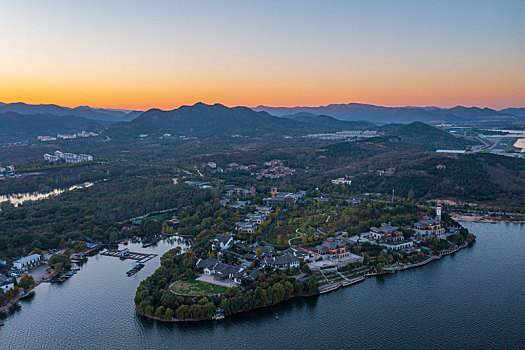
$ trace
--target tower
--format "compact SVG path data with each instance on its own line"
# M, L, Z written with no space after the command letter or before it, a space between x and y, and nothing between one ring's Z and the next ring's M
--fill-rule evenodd
M440 222L441 222L441 204L439 203L437 204L436 213L436 220Z

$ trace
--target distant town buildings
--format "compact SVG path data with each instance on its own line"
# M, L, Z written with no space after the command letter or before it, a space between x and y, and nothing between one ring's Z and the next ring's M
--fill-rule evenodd
M345 178L341 177L336 179L331 180L331 183L334 184L338 184L351 185L352 180Z
M380 176L393 176L395 174L396 168L389 168L385 169L381 169L376 171L376 173Z
M50 162L54 162L63 161L67 164L72 164L85 162L89 162L93 161L93 156L88 154L82 154L66 153L56 150L53 155L49 154L44 154L44 160Z
M15 169L14 165L9 165L4 167L0 166L0 173L12 173L16 170Z
M276 179L291 175L295 172L295 169L285 166L283 164L282 160L278 159L272 159L274 160L264 162L263 164L266 168L261 169L256 175L257 179L267 178Z
M366 130L362 131L358 130L351 130L349 131L342 131L333 133L315 134L310 134L303 136L303 138L323 140L346 140L375 137L379 135L378 131Z
M55 141L58 138L51 136L38 136L37 139L43 142Z

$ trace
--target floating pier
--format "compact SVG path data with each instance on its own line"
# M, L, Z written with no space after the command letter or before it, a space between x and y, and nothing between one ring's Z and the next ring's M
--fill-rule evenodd
M112 250L107 250L101 253L101 255L109 256L113 257L117 257L124 260L125 259L129 259L138 261L143 263L152 259L158 255L156 254L152 254L136 252L129 251L129 249L116 250L110 249Z

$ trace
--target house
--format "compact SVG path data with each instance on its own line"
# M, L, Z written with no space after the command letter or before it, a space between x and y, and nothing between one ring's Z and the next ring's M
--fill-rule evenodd
M18 270L29 269L36 266L40 265L42 262L42 258L40 254L32 254L32 255L25 257L15 261L12 265Z
M266 216L258 214L247 214L247 216L246 221L249 222L257 224L260 224L266 221Z
M9 290L14 288L14 281L10 280L12 279L0 273L0 289L2 289L4 293L8 291Z
M236 227L239 232L244 233L253 234L256 232L257 228L257 226L251 225L242 225ZM248 223L245 224L253 224L248 222Z
M387 241L398 241L403 240L403 234L396 226L392 226L386 223L382 223L380 227L370 227L370 235L376 240L389 242Z
M264 273L258 269L256 269L245 277L245 280L249 282L252 282L256 280L261 276L265 274Z
M304 261L308 261L310 257L310 254L307 252L306 251L291 247L291 248L286 249L283 253L283 255L287 255L292 257L296 257L303 260Z
M260 206L256 207L256 213L267 216L271 214L273 211L271 207L265 206Z
M212 276L218 280L230 279L237 283L240 283L243 276L244 268L239 266L235 266L227 264L221 262L217 259L213 258L204 259L198 259L196 266L203 269L204 274Z
M300 260L298 257L287 255L280 255L282 256L277 256L270 258L265 258L261 263L261 267L269 267L275 269L287 269L292 267L297 268L300 266Z
M442 226L440 221L432 218L428 216L425 216L413 225L416 232L416 237L433 237L444 238L445 234L445 230Z
M234 241L233 237L229 235L219 234L215 236L215 237L212 244L213 244L214 249L220 248L218 249L223 250L224 250L228 249L232 247L234 243Z

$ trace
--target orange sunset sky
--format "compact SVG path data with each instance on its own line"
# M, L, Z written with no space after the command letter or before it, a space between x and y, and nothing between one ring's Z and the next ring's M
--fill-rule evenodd
M349 1L213 1L177 2L96 1L82 2L46 1L0 2L0 102L52 103L72 107L81 105L142 110L155 107L169 109L198 102L253 106L259 105L286 106L357 102L391 106L420 105L453 106L458 104L497 108L525 106L525 2L509 1L402 1L353 2Z

